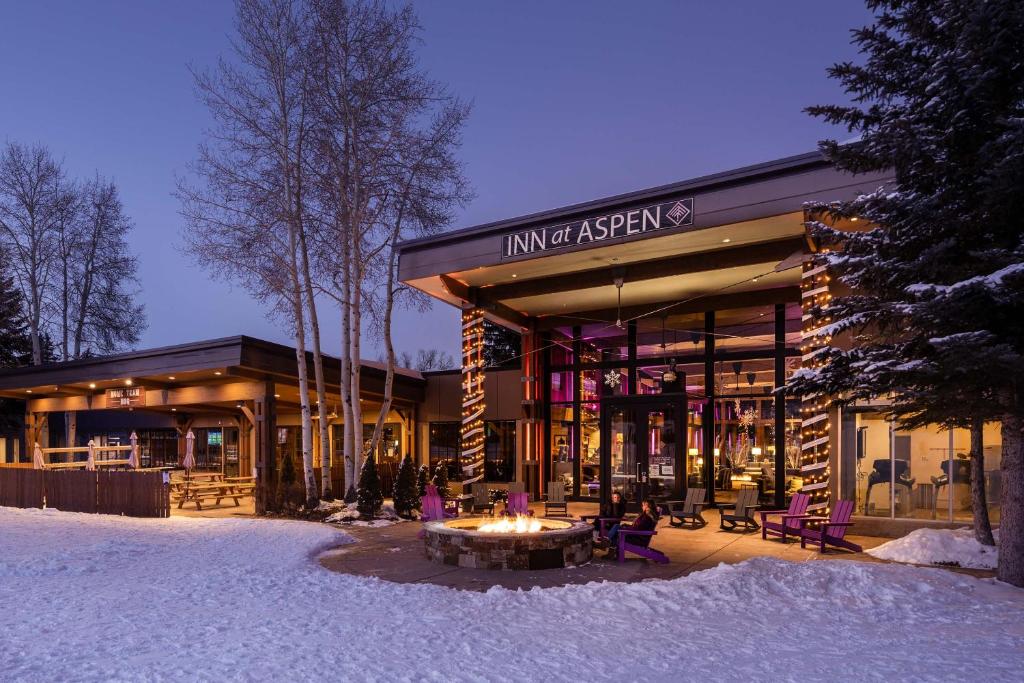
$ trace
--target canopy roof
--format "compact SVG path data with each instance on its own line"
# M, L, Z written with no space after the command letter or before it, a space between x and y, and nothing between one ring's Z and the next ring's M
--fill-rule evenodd
M458 306L473 305L483 308L491 319L513 327L551 327L561 323L560 316L587 312L596 319L613 315L619 304L616 280L622 279L621 305L634 314L668 302L686 302L693 311L799 300L800 256L809 250L803 223L805 202L849 199L891 180L890 174L849 175L835 170L817 151L757 165L401 243L399 279L436 298Z

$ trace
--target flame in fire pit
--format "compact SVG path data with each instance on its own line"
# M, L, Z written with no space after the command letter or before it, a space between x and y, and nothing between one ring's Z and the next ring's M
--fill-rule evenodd
M476 529L480 532L489 533L534 533L542 531L542 523L537 519L523 515L517 515L514 519L506 517L499 520L482 524Z

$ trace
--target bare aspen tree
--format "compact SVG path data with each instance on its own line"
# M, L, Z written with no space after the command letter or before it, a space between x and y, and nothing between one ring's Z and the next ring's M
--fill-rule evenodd
M9 257L8 267L24 302L32 350L32 364L42 364L45 327L44 316L48 293L53 284L56 265L56 218L58 193L63 181L62 170L47 148L37 145L29 147L9 142L0 155L0 239Z
M382 320L382 332L387 364L384 397L370 442L371 453L377 448L392 401L396 358L392 337L392 321L395 305L408 290L397 285L398 242L404 238L437 233L454 219L454 208L465 204L471 195L461 164L455 155L461 141L461 133L470 108L449 96L439 86L431 84L432 93L421 99L418 110L414 107L409 118L409 128L400 134L399 155L396 159L395 193L388 212L389 231L385 237L388 255L386 269L381 286L383 290L383 306L375 309ZM420 130L414 124L427 111L445 102L430 126ZM420 358L426 359L426 354L421 349Z
M236 41L232 44L236 65L222 59L214 73L193 72L197 90L217 123L193 168L203 183L199 188L180 182L178 191L188 229L186 237L189 250L212 271L237 280L270 306L271 313L286 316L295 341L300 391L302 462L307 506L316 506L318 498L313 469L312 422L306 349L307 306L316 304L303 266L308 260L305 220L308 215L304 157L309 129L307 99L308 85L305 43L308 36L305 9L298 0L240 0L237 4ZM232 263L240 266L236 272L224 267Z
M342 271L334 279L341 284L343 388L347 427L344 448L347 487L346 499L352 499L362 459L376 448L389 407L394 371L394 351L390 339L391 310L396 299L394 243L399 236L416 234L416 229L437 229L451 218L439 221L414 213L421 208L416 193L429 186L428 175L431 144L440 145L432 158L448 154L467 111L419 70L413 48L420 28L410 7L393 10L383 3L336 0L312 0L314 77L317 118L317 165L324 209L333 213L336 233L333 247ZM385 342L389 368L385 400L368 443L364 443L362 408L360 404L360 362L365 311L377 309L380 327L387 330ZM453 133L442 141L433 138L444 127L430 117L446 106ZM464 183L458 175L456 202L464 191Z

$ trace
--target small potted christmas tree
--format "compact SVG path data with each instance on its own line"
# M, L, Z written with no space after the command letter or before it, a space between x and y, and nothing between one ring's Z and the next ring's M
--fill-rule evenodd
M383 501L383 496L381 484L374 457L369 455L365 460L360 473L359 484L357 494L357 508L362 519L373 519L379 514Z
M398 469L393 491L393 500L396 513L403 518L411 519L415 509L419 507L419 497L417 493L417 473L411 455L407 454L402 461Z
M449 497L448 482L448 474L447 465L444 461L437 465L433 479L433 483L436 487L439 496L443 499Z

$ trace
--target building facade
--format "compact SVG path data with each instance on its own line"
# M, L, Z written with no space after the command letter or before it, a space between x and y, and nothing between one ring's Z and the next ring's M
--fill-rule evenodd
M806 491L819 511L838 498L854 500L858 516L945 524L970 519L966 431L906 430L881 418L880 405L856 405L840 411L824 397L787 396L784 387L794 371L815 364L815 307L833 294L828 272L809 263L815 247L804 228L806 202L846 200L892 181L887 174L848 175L835 170L817 152L461 230L400 244L400 280L462 311L462 367L440 372L399 371L377 458L386 487L406 452L433 470L444 465L452 480L483 481L497 489L519 481L537 499L552 485L563 487L571 500L603 501L617 491L635 506L644 497L675 498L693 487L705 489L709 503L732 501L742 487L755 487L763 503L782 507L793 492ZM24 440L8 433L0 444L0 461L29 460L28 444L123 443L134 430L141 439L143 466L175 465L182 460L185 432L193 431L199 466L255 476L268 488L283 457L299 457L299 403L295 349L242 336L108 357L0 372L0 396L27 401ZM333 488L342 487L339 362L326 360ZM520 350L493 369L483 365L484 320L520 335ZM382 400L384 370L379 364L363 363L364 437L368 440ZM990 501L998 501L999 431L986 426L986 476ZM324 455L316 445L314 455L318 472Z

